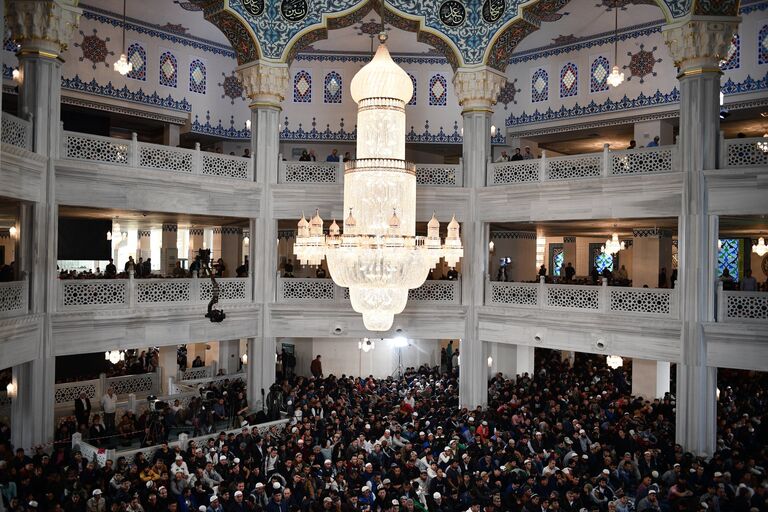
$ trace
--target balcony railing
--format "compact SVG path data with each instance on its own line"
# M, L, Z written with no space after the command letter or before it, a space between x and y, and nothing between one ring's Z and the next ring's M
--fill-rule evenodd
M195 149L188 149L138 142L134 132L132 140L128 140L80 133L63 131L61 156L66 159L106 163L115 165L147 168L163 172L226 178L249 181L253 181L253 166L251 158L205 152L201 151L198 143Z
M55 384L54 404L72 404L75 399L79 398L81 393L85 393L87 398L98 401L111 386L119 397L125 398L130 394L140 394L144 396L158 393L160 388L160 380L158 372L141 374L112 377L103 377L96 379Z
M28 121L7 113L2 113L2 142L8 144L22 148L31 151L33 150L32 122Z
M186 306L207 304L211 296L211 284L209 280L196 278L176 279L129 279L112 279L58 280L58 311L88 311L102 309L153 307L158 306ZM251 301L251 287L249 278L222 278L217 280L220 286L220 303L246 303Z
M678 310L677 289L667 289L620 287L609 287L603 282L603 286L593 286L558 284L547 284L542 280L537 283L504 282L486 281L486 291L485 304L489 306L506 306L542 310L573 311L651 316L678 319Z
M487 182L488 186L600 177L601 176L621 176L680 171L677 146L665 146L616 151L610 151L606 145L604 152L555 157L547 157L544 151L540 159L489 163L487 170Z
M349 289L337 286L332 279L304 278L287 278L279 277L278 282L276 299L278 303L341 303L349 301ZM453 304L457 305L461 304L461 281L437 280L428 280L420 287L409 291L409 302L424 304L439 304L444 305Z
M279 165L278 182L286 184L343 184L344 165L342 162L285 161L284 161L281 157ZM463 186L463 165L459 164L416 164L416 170L417 184L422 185L458 187Z
M724 139L721 135L720 168L763 166L768 165L768 138L763 137Z
M0 318L26 314L28 310L28 281L20 281L0 282Z
M768 292L757 292L735 291L723 290L723 282L718 283L717 302L717 322L768 322Z

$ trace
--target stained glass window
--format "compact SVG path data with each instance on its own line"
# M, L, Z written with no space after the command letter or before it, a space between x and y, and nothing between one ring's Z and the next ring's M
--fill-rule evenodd
M196 93L205 94L206 90L206 68L204 63L200 59L195 59L190 63L189 78L189 90Z
M446 106L447 88L447 81L444 76L437 74L432 76L429 82L429 105L434 106Z
M594 260L594 264L600 274L606 267L613 272L613 258L611 254L606 254L598 251L596 255Z
M159 72L159 84L168 87L177 87L178 71L177 60L171 52L166 51L160 55Z
M559 250L555 255L553 259L553 275L562 276L563 263L564 255L562 250Z
M548 73L543 69L539 69L532 75L531 86L531 92L532 102L548 101Z
M306 70L301 70L294 75L293 86L293 98L295 103L307 103L311 102L311 76Z
M590 91L592 93L605 91L609 89L609 85L607 82L607 78L610 73L610 65L608 59L602 56L598 56L592 63L590 69Z
M739 239L721 239L721 246L718 252L718 277L722 276L724 270L727 269L734 281L738 281L739 269Z
M128 60L132 65L132 70L126 74L127 77L135 80L146 81L147 59L147 55L145 50L141 44L137 43L133 43L128 47L126 56Z
M560 74L560 97L562 98L578 95L578 69L576 64L570 62L562 67Z
M764 25L761 29L758 36L758 64L764 64L768 63L768 25Z
M738 34L734 34L732 41L725 59L721 61L720 66L721 70L735 69L739 68L740 64L740 42Z
M326 75L324 81L324 103L342 103L342 79L339 73L332 71Z

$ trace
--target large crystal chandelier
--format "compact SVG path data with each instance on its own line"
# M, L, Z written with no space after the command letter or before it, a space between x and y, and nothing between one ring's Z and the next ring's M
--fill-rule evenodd
M764 237L760 237L757 243L752 245L752 251L756 254L761 257L767 253L768 253L768 245L766 245Z
M325 236L319 212L309 221L303 215L299 222L294 248L296 256L304 264L319 265L325 257L331 277L338 286L348 287L353 310L362 314L365 327L372 331L386 331L392 326L394 315L402 312L407 302L408 290L422 286L431 268L443 257L450 267L454 267L463 255L458 222L453 218L449 224L445 243L441 242L439 231L440 225L434 214L428 224L427 237L415 235L416 174L414 164L405 161L405 105L412 97L412 83L408 74L393 61L385 45L386 33L379 36L381 43L373 59L356 74L350 85L351 96L358 105L357 140L357 160L345 163L344 184L344 211L349 213L344 221L343 234L335 219Z
M611 239L607 239L605 243L601 248L601 252L604 254L609 254L614 255L620 251L625 249L626 247L624 242L619 242L618 235L617 233L613 233Z

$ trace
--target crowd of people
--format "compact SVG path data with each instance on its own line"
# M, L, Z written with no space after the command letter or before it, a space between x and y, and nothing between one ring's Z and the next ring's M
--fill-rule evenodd
M622 369L610 370L598 358L579 355L574 367L550 352L536 374L507 380L498 374L489 380L488 406L466 410L459 407L457 368L409 368L401 378L380 379L326 376L296 377L279 381L273 389L289 419L288 424L265 431L245 427L237 434L214 434L204 443L172 448L164 444L151 455L110 461L103 468L64 446L51 455L41 448L30 455L22 450L0 454L0 486L6 511L143 511L270 512L309 511L568 512L763 512L768 510L766 376L719 373L717 452L708 458L697 457L674 443L675 397L649 401L631 397L628 376Z
M188 269L183 268L181 262L177 261L172 272L168 274L152 270L151 258L144 259L140 256L136 262L131 255L123 266L123 271L119 272L111 257L103 271L98 267L81 271L75 270L58 269L60 279L127 279L132 274L134 278L187 278L195 276L202 276L203 269L200 256L196 256ZM232 277L227 272L226 266L222 258L219 258L210 265L210 272L216 277ZM246 254L243 264L238 266L235 270L235 277L247 277L249 272L249 260Z

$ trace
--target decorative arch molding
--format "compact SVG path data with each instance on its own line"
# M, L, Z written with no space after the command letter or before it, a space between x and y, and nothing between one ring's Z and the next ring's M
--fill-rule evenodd
M259 60L261 53L261 49L258 39L250 26L241 18L226 9L225 4L226 0L210 3L204 8L204 15L207 20L219 28L233 47L239 66L254 61ZM199 1L196 3L203 3Z

